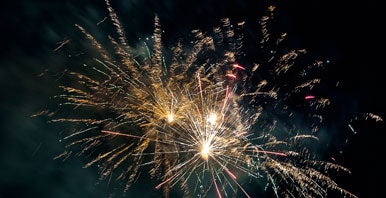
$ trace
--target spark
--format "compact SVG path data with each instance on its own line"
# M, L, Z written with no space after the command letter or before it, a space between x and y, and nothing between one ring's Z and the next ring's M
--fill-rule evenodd
M102 20L97 23L97 27L98 26L102 23L106 21L107 17L104 17Z
M57 43L58 45L58 47L57 47L52 51L56 52L65 45L71 42L70 41L69 39L66 39L62 41Z
M353 133L356 134L358 133L356 131L351 124L348 124L348 126Z
M305 100L308 100L315 99L315 96L311 95L307 95L306 97L305 95Z
M232 79L236 79L238 77L234 74L226 74L226 77L228 77Z
M233 64L232 66L235 68L243 70L244 70L246 69L238 64Z

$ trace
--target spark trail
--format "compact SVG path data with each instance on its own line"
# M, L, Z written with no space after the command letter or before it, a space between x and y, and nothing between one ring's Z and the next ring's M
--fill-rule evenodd
M337 185L326 172L332 170L349 172L349 170L337 164L318 160L309 148L310 144L317 142L318 138L314 135L323 119L311 122L306 131L303 126L299 128L291 120L295 113L288 101L295 95L304 93L303 98L313 111L311 117L322 117L317 111L329 104L328 99L305 94L321 81L316 77L299 75L297 80L291 83L282 84L274 80L292 72L297 59L306 50L294 50L283 53L269 50L278 46L285 38L285 33L274 41L269 32L269 22L273 14L274 6L268 7L268 14L261 18L261 40L258 45L262 51L269 51L269 56L258 63L241 64L243 34L235 34L242 29L244 23L237 23L234 29L230 20L226 18L221 21L222 25L214 28L213 33L209 34L197 30L191 31L194 35L193 45L187 50L180 41L173 47L166 50L162 44L161 29L159 18L155 17L152 49L145 43L142 49L136 50L127 44L124 30L114 10L108 0L106 2L110 20L116 30L117 37L108 36L114 50L108 50L80 25L75 25L84 35L98 52L91 66L87 66L87 71L81 72L67 71L65 74L71 83L61 86L62 92L55 98L60 102L59 111L43 111L52 117L51 122L61 122L70 123L71 129L62 141L68 143L65 150L58 158L66 158L74 154L83 154L92 158L84 167L99 165L102 180L114 176L115 180L125 182L125 192L138 177L143 167L150 167L149 175L159 183L153 188L162 189L165 197L169 197L169 191L178 185L183 190L184 196L189 197L192 193L206 196L213 193L220 197L229 197L235 194L251 197L246 188L247 177L254 180L265 181L277 197L326 197L330 191L335 191L347 196L356 196ZM314 70L321 67L322 61L316 61L310 68ZM266 80L260 76L268 71L270 75ZM165 61L165 53L171 54L170 61ZM64 47L63 43L55 51Z

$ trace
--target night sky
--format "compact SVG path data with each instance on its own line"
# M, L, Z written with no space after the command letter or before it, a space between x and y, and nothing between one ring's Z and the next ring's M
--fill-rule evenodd
M29 116L50 104L50 97L58 93L54 83L38 77L44 70L57 71L65 69L67 63L63 57L53 51L57 46L57 42L67 38L74 39L78 34L74 24L78 23L89 28L108 15L103 0L68 0L56 1L52 0L12 1L2 3L0 15L1 36L0 63L0 198L23 197L107 197L116 189L105 181L98 182L98 172L96 168L82 168L87 159L80 157L73 157L64 162L52 159L63 151L64 145L59 143L60 133L63 129L58 125L48 124L44 118L32 118ZM333 157L337 162L353 171L350 175L339 175L336 180L340 186L361 197L380 197L385 194L385 167L383 162L385 157L384 124L370 120L349 121L362 114L370 112L385 117L385 86L386 82L383 71L385 66L385 19L386 7L376 0L361 1L311 0L295 0L291 1L272 1L276 8L277 30L288 33L287 40L288 49L305 48L308 52L306 57L329 60L325 70L321 75L326 93L333 103L330 115L327 119L326 137L321 143L325 148L321 154L327 158ZM148 0L112 0L111 3L123 24L131 44L152 33L154 14L157 13L160 18L166 44L183 36L192 29L201 29L208 30L219 23L221 18L228 17L233 21L245 21L251 33L258 30L257 20L266 9L267 1L240 0L236 1L204 0L189 1L167 0L154 1ZM154 184L145 179L134 184L126 197L160 197L161 193L153 189ZM356 135L347 127L350 122L355 129ZM90 28L91 32L98 34L95 29ZM107 32L99 31L100 37Z

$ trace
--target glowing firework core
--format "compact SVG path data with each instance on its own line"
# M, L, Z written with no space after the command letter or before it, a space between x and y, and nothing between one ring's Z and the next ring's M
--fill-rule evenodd
M167 119L168 123L170 123L174 121L174 117L172 113L170 113L167 115Z
M211 150L211 146L209 141L206 141L202 146L201 151L200 153L202 158L206 161L208 161L208 158Z
M217 120L217 115L215 113L211 113L208 117L207 121L212 125L215 125Z

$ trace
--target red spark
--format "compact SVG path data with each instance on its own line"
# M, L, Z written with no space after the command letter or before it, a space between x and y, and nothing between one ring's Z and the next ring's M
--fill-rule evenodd
M233 67L237 69L245 70L246 69L238 64L233 64Z
M236 79L236 75L234 74L227 74L224 76L231 78L232 79Z
M305 100L310 100L315 98L315 96L311 95L307 95L306 97L305 95Z
M168 182L173 178L171 176L170 178L157 185L155 188L158 189L164 184Z

